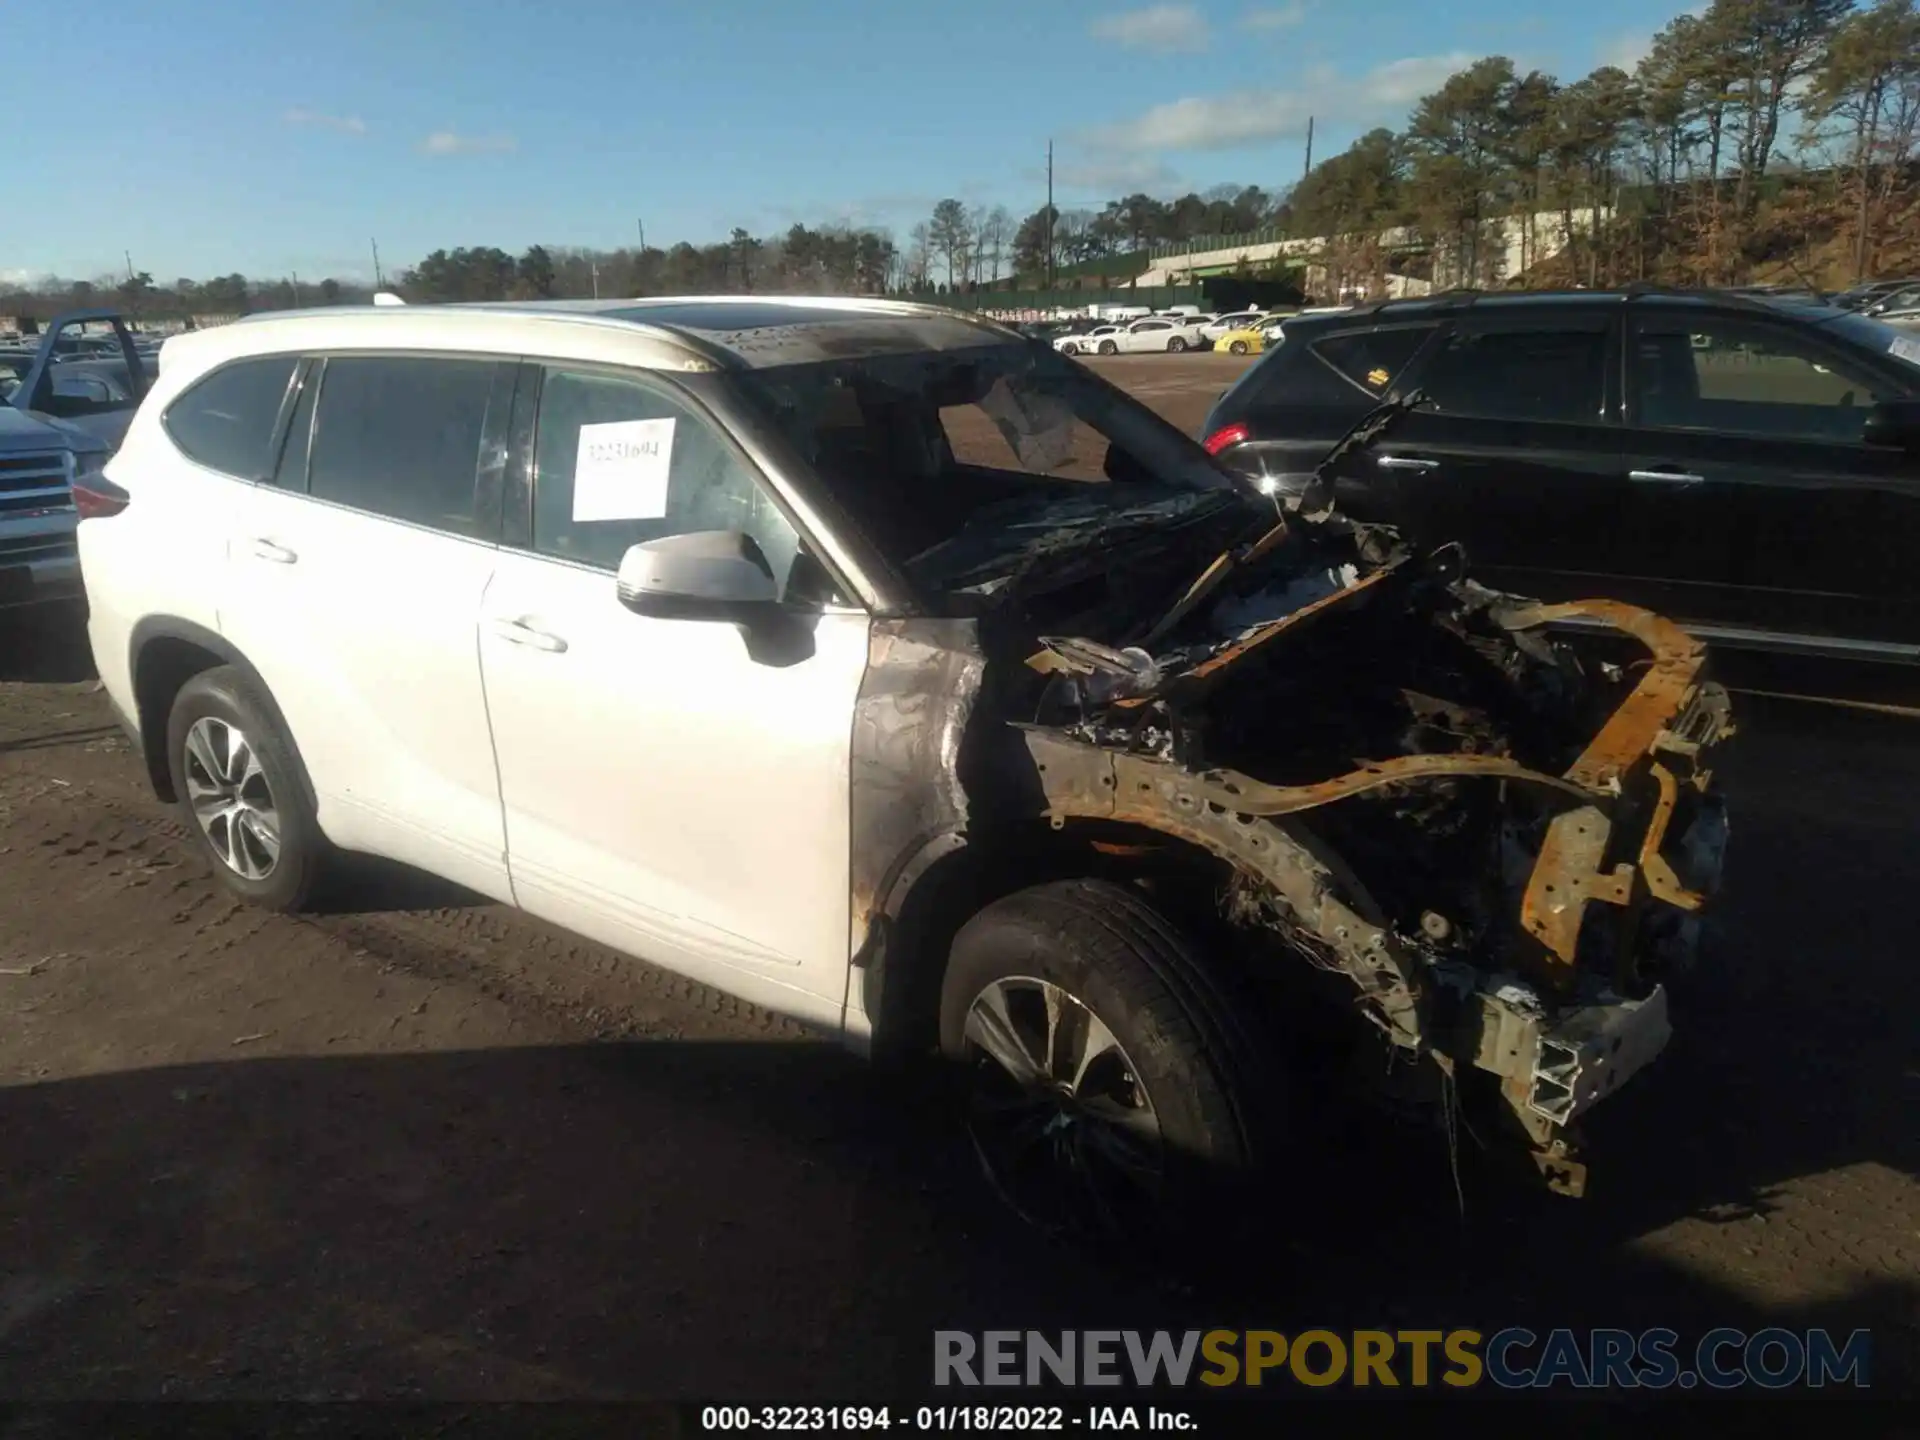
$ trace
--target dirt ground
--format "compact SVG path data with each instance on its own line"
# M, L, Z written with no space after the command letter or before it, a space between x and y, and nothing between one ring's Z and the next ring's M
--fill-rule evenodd
M1673 1050L1596 1118L1592 1195L1581 1203L1470 1184L1463 1215L1438 1142L1363 1136L1341 1155L1304 1155L1287 1214L1249 1254L1220 1257L1237 1278L1177 1287L1033 1237L1001 1216L923 1097L870 1083L863 1067L798 1028L512 913L373 866L329 913L286 920L224 900L177 817L154 802L92 683L81 635L59 628L0 648L0 1398L809 1398L858 1402L925 1394L935 1327L1436 1326L1872 1327L1877 1395L1913 1394L1920 1341L1920 960L1904 905L1920 882L1920 721L1772 700L1749 700L1722 774L1736 807L1720 974L1679 1008ZM1189 432L1240 362L1205 356L1102 363Z

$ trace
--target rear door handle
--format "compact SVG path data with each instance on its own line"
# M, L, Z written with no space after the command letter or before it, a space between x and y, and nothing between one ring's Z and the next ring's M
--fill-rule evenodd
M256 558L276 564L292 564L298 561L297 553L268 539L262 538L255 538L249 541L251 552Z
M1437 469L1439 462L1434 460L1414 457L1390 455L1382 455L1378 457L1377 464L1380 469L1415 471L1431 471Z
M1636 482L1676 485L1695 485L1704 483L1706 477L1701 474L1673 469L1653 469L1643 470L1637 469L1629 472L1629 479Z
M564 653L569 647L563 638L538 629L521 620L503 620L492 622L493 632L503 641L548 653Z

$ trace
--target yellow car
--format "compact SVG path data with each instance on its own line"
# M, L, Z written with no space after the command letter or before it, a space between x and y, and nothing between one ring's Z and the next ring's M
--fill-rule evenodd
M1265 333L1275 322L1263 319L1241 328L1227 331L1215 339L1213 348L1217 351L1240 355L1259 354L1263 352L1266 342Z

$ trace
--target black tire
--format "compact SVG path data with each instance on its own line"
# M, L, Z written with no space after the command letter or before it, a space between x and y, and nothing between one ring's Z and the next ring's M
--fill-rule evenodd
M1080 1233L1085 1238L1152 1242L1170 1235L1253 1178L1280 1101L1279 1088L1216 978L1203 967L1186 937L1134 889L1105 881L1075 880L1036 886L989 904L962 927L953 944L940 998L941 1051L966 1079L969 1131L994 1189L1022 1216L1048 1230ZM1058 1083L1019 1087L967 1030L976 1000L987 1006L997 985L1005 1015L1025 993L1023 1034L1033 1039L1032 1005L1046 998L1034 981L1056 986L1093 1015L1118 1043L1118 1060L1079 1062L1089 1093L1062 1100ZM1091 1136L1114 1111L1111 1080L1094 1083L1096 1067L1103 1064L1149 1103L1159 1140L1153 1182L1136 1188L1122 1182L1115 1203L1084 1204L1072 1197L1110 1189L1085 1178L1086 1169L1111 1165L1103 1156L1112 1141ZM1041 1130L1003 1117L1028 1102L1071 1111L1068 1122L1050 1114ZM993 1137L992 1125L1025 1126L1009 1151ZM1132 1157L1139 1111L1129 1111L1121 1129ZM1045 1202L1049 1182L1062 1191L1061 1204ZM1051 1059L1059 1049L1050 1039L1040 1045Z
M276 717L277 710L252 678L236 667L222 666L193 675L176 695L167 722L168 771L186 823L221 882L238 897L270 911L297 911L305 906L319 882L330 853L308 797L303 767ZM255 819L223 822L228 843L239 848L240 861L229 859L215 839L224 828L216 821L211 832L196 809L195 794L208 790L206 767L190 756L189 737L203 720L213 722L208 733L238 731L258 764L259 777L234 790L248 799ZM243 874L241 866L259 870L263 851L258 836L263 794L278 844L270 864L258 875Z
M1183 353L1188 347L1183 337L1176 336L1169 340L1167 348L1169 353Z
M1237 355L1244 355L1248 353L1249 349L1248 343L1243 340L1234 340L1228 347L1230 353Z
M1110 340L1100 342L1098 349L1098 353L1102 355L1112 355L1117 354L1117 344Z

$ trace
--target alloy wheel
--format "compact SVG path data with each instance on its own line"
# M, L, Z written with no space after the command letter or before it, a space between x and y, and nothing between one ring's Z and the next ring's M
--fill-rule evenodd
M259 882L271 877L280 857L280 818L272 791L252 741L236 726L218 717L206 716L194 721L186 736L184 770L190 806L211 848L225 866L244 880Z
M1107 1026L1081 1001L1053 982L1017 975L993 981L972 1001L963 1030L972 1061L970 1131L976 1151L993 1185L1019 1214L1041 1228L1115 1237L1136 1232L1156 1207L1164 1185L1165 1161L1158 1116L1130 1057Z

